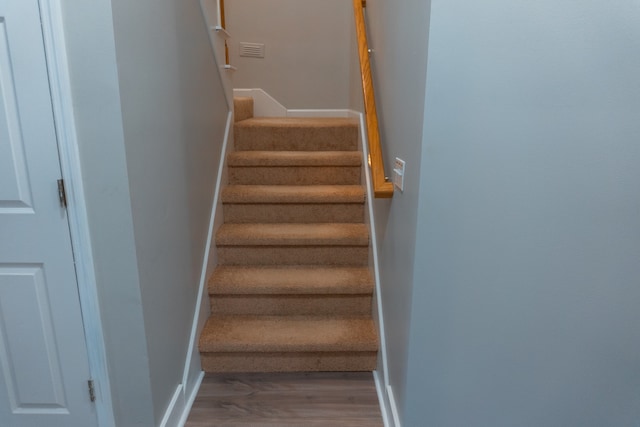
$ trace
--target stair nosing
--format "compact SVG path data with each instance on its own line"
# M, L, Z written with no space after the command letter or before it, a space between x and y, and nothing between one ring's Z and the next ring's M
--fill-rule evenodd
M254 185L232 184L222 189L221 201L225 204L253 204L258 203L267 204L364 204L366 197L364 188L360 185Z
M305 151L283 150L248 150L244 151L235 151L230 153L227 157L227 167L326 167L330 166L351 167L358 167L362 166L362 156L360 151Z
M366 224L356 223L255 223L241 224L225 223L219 229L216 235L216 243L218 247L239 246L369 246L369 232Z

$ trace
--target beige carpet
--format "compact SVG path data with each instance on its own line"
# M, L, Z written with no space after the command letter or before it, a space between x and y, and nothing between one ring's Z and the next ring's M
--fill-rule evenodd
M376 368L378 340L372 316L373 281L369 269L369 233L364 221L365 190L361 183L362 154L358 150L358 126L355 120L343 118L254 118L252 98L236 98L235 150L227 156L228 185L222 192L224 223L217 232L216 242L219 264L209 281L211 314L199 339L203 368L208 372L356 371L368 371Z

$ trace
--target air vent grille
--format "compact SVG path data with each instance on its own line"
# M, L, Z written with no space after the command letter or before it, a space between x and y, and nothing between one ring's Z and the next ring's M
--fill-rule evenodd
M264 58L265 54L265 45L261 43L254 43L240 42L240 56L243 57Z

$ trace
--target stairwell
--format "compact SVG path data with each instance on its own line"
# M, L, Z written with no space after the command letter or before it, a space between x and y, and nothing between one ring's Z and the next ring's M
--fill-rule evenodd
M364 221L365 189L361 182L362 154L358 149L358 126L355 120L344 118L254 118L252 98L236 98L235 103L235 150L227 156L228 185L222 192L224 222L215 236L219 263L208 283L211 314L202 332L199 344L203 369L208 372L360 371L370 371L376 368L378 337L372 317L373 279L369 270L369 233Z

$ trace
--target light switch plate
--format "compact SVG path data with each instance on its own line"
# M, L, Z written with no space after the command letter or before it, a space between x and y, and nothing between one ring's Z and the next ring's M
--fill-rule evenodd
M402 192L404 191L404 183L405 165L405 161L401 159L396 157L393 172L393 182L396 187Z

